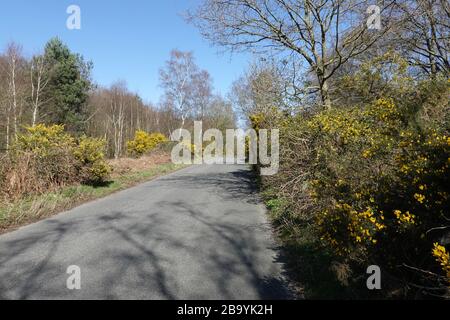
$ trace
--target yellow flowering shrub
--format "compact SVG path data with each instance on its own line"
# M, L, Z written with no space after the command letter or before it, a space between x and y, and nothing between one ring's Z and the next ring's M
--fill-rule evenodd
M430 274L448 274L448 248L435 246L431 255L430 248L437 242L448 241L450 236L448 226L450 207L450 105L449 101L450 81L440 78L424 81L413 79L407 74L408 64L398 56L388 55L375 59L374 63L364 63L354 75L349 74L339 79L339 83L333 83L333 94L346 105L335 105L327 110L311 108L286 117L271 127L280 128L280 172L275 176L261 178L261 183L271 205L277 200L283 200L283 206L272 206L277 210L276 221L288 241L296 241L303 246L301 231L306 230L311 233L308 245L312 243L318 253L333 257L335 261L349 265L354 270L365 270L369 264L376 264L398 281L396 289L409 297L414 297L415 288L433 288L431 294L444 296L446 292L440 280ZM254 127L260 126L262 118L254 116L250 119Z
M144 154L154 149L161 143L168 140L162 133L153 133L151 134L141 130L137 130L135 134L134 139L130 141L129 140L127 144L128 154L129 154L135 157L140 157Z
M389 266L402 265L401 257L404 253L419 264L414 266L427 270L431 265L430 261L424 261L420 257L426 255L429 245L440 233L435 231L431 235L428 230L445 225L449 210L450 162L449 136L445 129L435 130L424 128L418 129L410 126L410 116L391 99L378 99L372 103L363 106L328 110L319 113L304 122L309 134L309 141L313 144L311 157L315 160L310 164L308 191L316 205L315 226L322 243L325 247L344 259L354 259L358 261L376 260L381 264Z
M105 160L105 151L106 141L103 139L97 139L84 136L79 139L79 141L73 152L75 157L80 163L80 169L83 182L94 183L100 183L105 181L111 171L111 168Z
M168 140L163 134L159 133L154 133L150 134L142 130L138 130L135 134L134 140L132 140L127 142L127 149L129 154L136 157L139 157L155 148L161 143Z
M3 168L3 172L0 183L0 192L8 199L21 197L33 193L38 193L53 189L63 185L69 184L77 181L77 176L76 161L73 156L72 151L75 145L75 141L71 136L64 132L64 126L60 125L47 126L42 124L32 127L25 127L24 132L19 134L10 151L2 164Z
M17 140L13 148L13 150L21 152L32 152L36 154L45 155L63 149L71 148L74 146L75 140L68 134L64 132L64 125L57 125L47 126L43 124L40 124L33 127L25 127L25 133L18 135Z
M64 131L64 125L49 125L40 124L33 127L26 127L23 133L19 134L10 152L3 160L0 181L0 194L7 199L16 199L28 194L47 192L58 188L62 186L79 183L99 183L104 181L110 172L110 168L104 158L104 150L105 144L104 140L85 137L76 139Z
M438 243L434 243L434 246L432 250L432 254L435 258L436 262L438 262L450 286L450 256L448 252L447 253L446 248Z
M350 253L351 250L365 249L366 246L371 246L377 243L376 235L381 231L387 226L383 223L384 217L383 213L377 211L368 206L365 210L356 210L351 205L344 203L339 203L334 205L333 209L329 210L328 209L323 212L318 214L317 219L317 225L322 231L322 240L327 242L338 255L344 255Z
M251 122L251 127L256 130L257 130L261 129L265 120L265 115L261 113L256 113L258 114L253 114L249 116L250 124Z
M395 217L397 218L397 222L400 224L415 224L415 215L411 214L409 211L403 212L399 210L395 210L394 213Z

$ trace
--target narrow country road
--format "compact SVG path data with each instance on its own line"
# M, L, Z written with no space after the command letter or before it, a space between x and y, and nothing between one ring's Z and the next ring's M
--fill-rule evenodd
M265 215L265 210L259 201L251 182L251 171L245 166L205 166L190 167L135 187L89 203L51 218L22 228L14 232L0 236L0 298L7 299L262 299L290 298L276 246ZM81 272L81 290L67 290L67 268L72 265L80 266Z

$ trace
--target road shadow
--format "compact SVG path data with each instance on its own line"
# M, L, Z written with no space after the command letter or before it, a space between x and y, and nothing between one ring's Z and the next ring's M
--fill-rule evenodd
M184 186L189 189L193 189L212 188L219 196L225 200L230 200L243 201L250 204L261 204L261 200L257 183L257 177L255 172L250 167L242 165L211 165L217 167L224 167L228 168L222 172L191 173L187 174L171 176L163 178L162 181L170 183L182 184Z
M31 228L26 236L0 242L0 299L65 298L128 299L138 292L143 293L136 298L146 299L153 296L163 299L211 299L207 292L196 292L196 287L204 287L206 282L221 299L239 299L247 295L243 288L252 288L259 299L296 299L284 274L282 257L275 243L269 242L266 238L271 232L269 225L255 223L252 219L235 221L233 217L243 213L232 209L222 212L220 217L204 210L208 203L197 203L193 205L187 202L168 199L154 203L155 208L134 209L129 211L115 210L106 213L79 216L75 214L65 220L58 217L40 222L40 228ZM227 172L174 175L162 178L163 183L169 182L185 188L199 189L206 186L214 190L215 194L224 200L259 205L260 201L254 181L254 173L245 167ZM71 249L77 254L72 259L89 265L89 269L102 269L104 265L112 266L78 295L69 295L65 287L66 267L60 253ZM194 265L189 269L202 277L192 279L194 286L191 291L181 290L185 279L172 271L188 262ZM93 241L92 234L100 235L98 246L90 257L85 257L86 252L75 250L75 246L82 244L86 240ZM58 283L49 285L48 280L53 278L64 279ZM281 271L271 265L281 267Z

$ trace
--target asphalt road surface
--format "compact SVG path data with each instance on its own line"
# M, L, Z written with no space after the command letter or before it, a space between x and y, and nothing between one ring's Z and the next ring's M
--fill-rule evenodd
M251 173L246 166L223 165L209 166L204 165L190 167L132 188L86 204L69 211L10 233L0 236L0 298L5 299L276 299L291 298L284 275L282 262L262 205L253 186ZM68 277L67 268L72 265L79 266L81 273L81 289L69 290L66 285Z

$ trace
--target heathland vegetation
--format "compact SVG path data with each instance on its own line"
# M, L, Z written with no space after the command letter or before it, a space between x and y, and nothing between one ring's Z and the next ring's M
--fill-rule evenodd
M388 298L449 297L450 279L450 185L449 48L449 27L450 9L448 1L429 0L385 1L374 9L370 1L280 0L276 1L242 0L224 1L204 0L199 8L190 14L190 19L212 43L233 50L253 50L260 58L234 85L233 99L253 128L280 129L280 171L276 176L260 178L260 185L288 257L292 273L307 298ZM382 289L370 291L366 285L366 270L371 264L381 267ZM379 9L380 25L376 24L375 9Z
M23 56L19 45L11 43L0 58L0 230L36 219L85 199L120 189L176 167L166 163L147 168L142 157L151 152L164 152L169 134L178 128L192 129L194 119L203 121L203 128L227 129L235 127L234 107L250 128L280 130L280 169L277 175L257 179L288 259L289 271L307 298L450 298L450 95L450 27L450 6L447 0L409 0L381 1L377 8L370 0L202 0L198 8L186 16L212 44L228 49L255 53L255 61L234 84L228 99L213 94L211 75L197 66L192 53L174 50L159 75L164 94L158 105L145 102L120 81L108 88L98 87L91 78L92 65L57 39L49 40L42 54L27 58ZM382 289L370 291L365 284L369 265L378 265L382 273ZM123 160L143 170L124 170Z
M213 94L212 80L208 72L197 67L192 52L172 51L169 59L160 72L160 80L164 95L158 105L146 103L136 94L129 91L125 82L119 81L108 88L99 87L91 78L92 63L87 61L80 55L72 52L61 40L54 38L47 43L42 53L29 58L24 56L20 45L11 42L0 56L0 231L41 217L44 210L46 216L81 200L110 192L127 186L143 177L154 176L180 167L169 164L168 138L172 131L181 127L189 129L194 119L203 120L204 126L218 128L234 127L235 120L230 103L220 96ZM121 158L126 158L129 164L139 167L139 173L132 169L120 176L116 173L125 167ZM42 202L49 194L56 195L53 201ZM165 159L165 163L160 163L154 159ZM134 159L144 157L140 163ZM79 190L72 193L66 190Z

